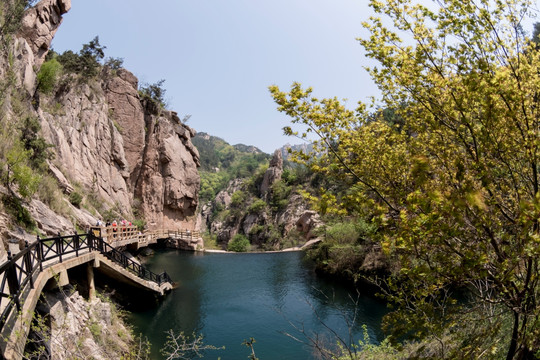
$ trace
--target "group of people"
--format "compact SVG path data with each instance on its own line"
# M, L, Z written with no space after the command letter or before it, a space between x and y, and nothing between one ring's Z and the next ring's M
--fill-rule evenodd
M106 227L112 226L114 231L114 227L121 226L125 227L128 226L133 226L132 222L124 219L119 222L116 221L118 220L113 220L112 223L109 221L108 221L105 223L104 223L100 220L98 220L96 226L101 227L105 226Z
M96 226L101 227L108 227L106 228L112 227L112 234L115 239L117 237L117 233L119 229L123 234L127 229L125 228L133 226L132 222L124 219L120 221L114 220L112 222L108 221L104 223L100 220L98 220ZM141 234L139 230L139 235Z

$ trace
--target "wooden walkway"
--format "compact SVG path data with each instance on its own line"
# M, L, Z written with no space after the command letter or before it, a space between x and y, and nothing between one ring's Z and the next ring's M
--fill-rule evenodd
M199 232L187 230L149 230L141 233L136 226L121 226L110 226L92 227L91 230L95 236L103 238L104 241L116 248L132 244L136 244L136 249L158 243L158 239L165 239L171 243L175 247L183 249L202 250L203 241Z
M77 234L44 239L37 238L32 244L26 243L26 247L16 254L8 253L8 260L0 265L0 359L20 359L35 306L43 288L48 281L62 273L67 277L67 270L86 263L89 286L93 289L93 267L99 267L99 263L103 263L120 276L127 278L143 287L162 295L172 289L173 282L167 273L155 274L116 249L125 245L136 243L138 248L154 243L159 239L171 239L184 242L198 241L200 234L183 231L154 231L143 233L138 232L135 227L116 228L110 227L97 227L85 234ZM62 281L62 275L56 281Z

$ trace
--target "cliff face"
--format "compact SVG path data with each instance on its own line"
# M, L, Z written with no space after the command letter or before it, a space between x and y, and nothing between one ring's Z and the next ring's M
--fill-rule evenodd
M137 91L137 79L127 70L121 69L114 76L105 74L101 80L72 87L65 93L57 93L55 97L42 99L38 113L41 120L44 137L53 145L56 152L55 163L66 178L86 189L123 213L130 214L135 207L142 212L150 228L167 228L192 227L189 219L194 213L197 206L199 184L198 167L198 153L190 142L195 131L180 122L174 112L167 111L149 112L143 105Z
M62 15L71 8L71 0L43 0L25 13L21 27L12 44L13 63L9 65L6 58L0 61L0 75L6 74L8 70L16 76L16 86L26 100L27 111L39 119L43 136L47 142L53 145L54 159L49 162L50 170L66 194L77 191L101 205L90 211L72 208L70 220L59 215L54 219L49 210L46 220L33 205L31 211L41 231L46 234L58 231L74 231L76 226L81 227L93 224L111 209L127 217L137 213L145 219L149 228L193 229L200 181L197 169L199 165L199 154L190 141L195 134L194 130L181 123L175 112L158 109L149 105L139 97L137 77L125 69L115 71L105 68L97 78L86 81L64 78L61 85L50 95L36 94L36 73L43 62L53 37L62 19ZM4 109L5 113L13 115L12 105L7 102ZM57 222L61 227L47 226Z
M296 187L287 185L282 178L284 171L281 151L277 150L270 161L269 166L259 179L234 179L228 184L227 188L219 192L212 201L202 206L199 224L202 231L206 230L215 236L217 245L226 248L231 239L237 234L245 235L253 246L264 250L276 250L301 246L314 237L314 231L321 223L319 217L315 212L308 209L308 203L296 192Z

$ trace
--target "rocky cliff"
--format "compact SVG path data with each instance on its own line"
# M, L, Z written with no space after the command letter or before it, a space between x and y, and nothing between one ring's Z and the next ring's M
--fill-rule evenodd
M255 174L252 178L238 178L231 181L226 188L218 193L213 200L202 206L199 224L202 230L214 235L218 246L225 248L234 236L238 234L246 236L255 248L265 250L276 250L304 245L307 241L315 237L314 230L322 224L316 212L309 210L308 204L297 191L305 184L287 178L283 178L284 172L282 155L280 150L276 150L266 170L259 175Z
M140 353L132 354L139 348L135 344L136 340L129 326L125 325L121 311L110 299L103 295L86 301L71 285L60 289L44 292L41 297L36 309L37 316L25 349L25 358L40 359L54 358L58 360L79 359L92 359L99 360L129 358L129 354L135 357L143 355L145 349L140 348Z
M63 191L63 206L69 208L59 213L35 199L25 205L30 211L42 236L60 232L70 232L92 225L106 213L131 219L137 216L145 220L148 228L193 229L200 181L198 173L199 155L191 140L196 131L181 123L175 112L162 109L140 97L137 78L126 69L112 70L104 66L99 76L83 81L66 73L48 96L38 92L36 77L48 51L53 37L62 21L62 17L71 7L71 0L43 0L25 12L20 29L10 40L0 60L0 76L13 78L13 82L2 84L10 88L2 104L2 121L6 123L23 115L37 118L41 126L41 136L50 144L54 156L48 162L49 171ZM7 237L25 237L4 220L0 227L5 242ZM74 191L83 196L82 206L74 206L65 200Z

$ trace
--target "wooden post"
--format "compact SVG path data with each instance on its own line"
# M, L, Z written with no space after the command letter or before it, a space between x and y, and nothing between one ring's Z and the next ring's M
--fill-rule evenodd
M28 276L30 284L30 286L33 290L34 286L33 273L33 269L31 255L32 255L30 251L28 250L29 246L29 245L28 241L25 241L25 250L26 252L24 256L24 260L27 273L29 274Z
M20 291L19 283L17 278L17 274L14 261L12 263L12 256L10 251L8 250L7 254L9 263L11 262L10 266L6 270L7 279L10 295L14 300L17 308L17 312L21 310L21 305L19 299L19 289Z

